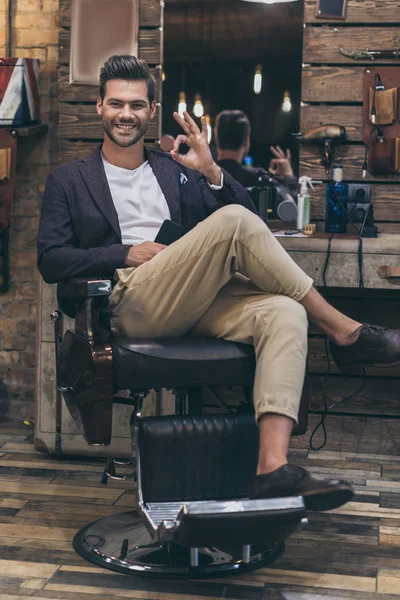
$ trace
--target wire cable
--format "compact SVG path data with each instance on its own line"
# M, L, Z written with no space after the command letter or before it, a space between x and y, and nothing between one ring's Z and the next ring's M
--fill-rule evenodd
M328 267L330 257L331 253L331 242L333 238L334 234L332 232L329 238L328 243L327 253L322 276L323 278L323 283L325 287L327 287L326 278L327 267Z
M324 341L325 349L328 365L325 373L323 385L323 398L324 408L320 420L312 432L310 437L309 444L310 449L314 451L319 451L327 444L327 432L325 422L325 420L329 413L331 411L339 405L351 399L360 393L364 388L366 384L366 373L364 368L362 368L363 377L363 381L360 387L356 391L349 395L342 398L338 401L328 406L327 390L328 384L328 379L331 367L331 362L327 343L327 339L325 336ZM314 446L313 441L317 432L320 427L322 427L323 435L323 440L319 446Z

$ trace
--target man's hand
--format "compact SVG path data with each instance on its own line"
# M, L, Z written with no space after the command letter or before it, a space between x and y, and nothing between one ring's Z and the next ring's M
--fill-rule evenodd
M276 175L283 178L289 176L293 176L293 171L291 165L291 154L289 148L286 152L286 156L283 151L279 146L275 147L271 146L270 149L275 157L271 161L269 167L269 171L272 175Z
M149 261L166 247L165 245L150 241L146 241L130 248L126 257L125 261L127 267L137 267L144 263Z
M175 119L186 133L178 135L174 142L174 146L170 153L173 158L179 163L202 173L207 180L212 184L219 185L221 180L221 169L213 160L207 139L207 125L205 117L201 117L201 131L189 114L185 110L183 119L176 111L173 115ZM186 155L179 154L179 148L182 143L186 144L190 149Z

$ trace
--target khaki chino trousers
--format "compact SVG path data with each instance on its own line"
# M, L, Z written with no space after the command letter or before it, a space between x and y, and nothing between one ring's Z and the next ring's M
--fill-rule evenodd
M265 413L283 414L297 422L298 412L305 372L308 322L305 310L299 302L309 292L313 282L292 260L260 218L240 205L228 205L218 210L188 233L141 266L117 270L118 280L110 299L112 333L122 336L152 338L184 335L220 337L229 340L254 345L256 357L256 368L254 388L254 401L257 420Z

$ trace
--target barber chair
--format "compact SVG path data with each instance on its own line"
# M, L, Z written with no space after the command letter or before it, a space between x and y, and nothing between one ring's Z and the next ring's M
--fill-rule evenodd
M307 522L303 499L299 497L251 501L248 497L250 482L256 470L258 446L258 431L252 410L251 391L254 378L255 360L253 347L216 338L189 337L150 339L132 339L113 337L103 319L105 302L112 289L110 280L73 279L58 285L59 310L52 313L55 328L57 384L73 417L81 426L88 444L109 444L111 439L111 422L113 403L132 404L131 420L133 477L137 480L137 510L110 516L89 524L76 534L73 544L79 554L97 565L123 573L157 577L184 578L210 577L250 571L272 563L283 554L285 538ZM247 392L247 410L228 414L203 414L201 407L201 387L216 386L242 386ZM175 415L143 417L142 409L150 389L172 389L175 395ZM305 387L301 405L300 422L294 433L304 433L307 425L307 391ZM61 337L62 312L75 319L75 331L68 331ZM116 478L114 461L108 460L103 483L110 476ZM130 390L124 396L120 390Z

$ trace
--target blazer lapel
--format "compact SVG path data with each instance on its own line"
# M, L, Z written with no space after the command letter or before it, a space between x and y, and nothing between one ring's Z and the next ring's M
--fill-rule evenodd
M93 199L110 224L121 241L121 233L117 213L112 198L105 172L101 154L101 145L87 158L81 160L78 166L84 181Z
M181 223L180 188L179 178L181 171L179 164L157 153L152 152L146 148L145 153L147 159L153 171L165 197L170 211L172 221L179 223Z

